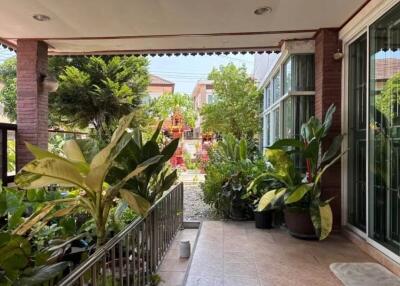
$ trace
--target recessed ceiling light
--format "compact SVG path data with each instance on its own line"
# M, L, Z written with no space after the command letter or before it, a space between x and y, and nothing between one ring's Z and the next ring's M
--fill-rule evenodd
M42 22L51 20L50 19L50 17L46 15L42 14L37 14L33 15L33 18L36 20Z
M262 6L264 7L260 7L254 10L254 14L257 15L262 15L272 12L272 8L267 6Z

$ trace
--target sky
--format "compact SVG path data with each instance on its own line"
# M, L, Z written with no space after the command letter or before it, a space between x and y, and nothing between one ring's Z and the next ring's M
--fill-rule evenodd
M0 48L0 63L1 63L8 58L14 56L15 54L14 52L8 51L10 50L3 48L1 45Z
M244 65L247 69L247 72L251 75L253 74L254 62L254 55L247 54L245 55L234 55L230 54L228 55L214 55L210 56L206 55L202 56L199 55L195 56L176 56L166 57L168 56L150 58L150 73L161 77L175 83L175 91L191 94L198 80L202 80L207 79L208 74L214 67L217 68L222 65L225 65L229 63L233 63L238 66Z
M247 72L251 75L253 74L254 64L254 55L247 54L245 55L237 54L239 55L228 54L230 55L214 55L210 56L206 55L202 56L199 55L195 56L187 55L189 56L177 56L149 57L150 63L149 69L151 74L153 74L175 83L175 91L191 94L198 80L202 80L207 79L208 74L214 67L217 68L222 65L233 63L238 66L244 65L247 69ZM0 63L15 54L1 47L0 48Z

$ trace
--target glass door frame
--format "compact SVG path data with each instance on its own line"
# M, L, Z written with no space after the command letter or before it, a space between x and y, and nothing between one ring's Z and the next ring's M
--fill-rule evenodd
M370 84L369 75L369 29L364 29L357 34L351 41L346 43L346 79L345 83L346 93L346 104L347 108L346 119L346 141L346 146L345 150L349 150L346 154L346 176L347 180L345 185L346 193L344 197L346 200L346 211L344 219L346 220L346 225L351 227L355 231L364 236L368 236L369 219L369 172L368 168L369 164L369 127L369 82ZM350 86L349 82L350 74L350 61L349 57L350 53L350 47L364 36L366 41L365 60L366 69L364 72L366 73L365 98L365 120L366 124L365 128L365 140L366 144L365 149L365 194L366 198L365 203L366 216L365 221L365 231L356 226L351 224L348 220L348 213L350 209L348 200L349 196L349 178L350 168L349 156L352 152L348 149L354 146L350 146L349 125L349 119L354 121L354 115L350 116L349 112L356 111L349 109L356 107L351 102L349 97L350 93Z
M359 22L343 28L343 33L339 35L342 42L342 49L344 56L342 63L342 124L341 126L344 137L342 147L342 151L348 150L348 140L349 96L348 88L349 70L349 46L357 40L361 36L366 33L367 37L367 89L366 93L368 110L367 115L367 119L368 127L366 131L367 149L368 151L370 146L369 139L370 132L369 123L370 89L370 35L369 31L372 24L392 9L396 4L400 3L400 0L392 0L388 1L382 2L377 7L371 7ZM353 226L347 221L348 211L348 203L347 199L348 191L348 154L346 153L341 161L342 178L341 179L342 190L341 195L341 201L342 213L341 211L342 224L365 240L369 244L376 249L400 265L400 256L369 237L370 231L370 217L369 194L370 183L369 176L369 165L367 165L366 175L367 190L366 195L366 233ZM369 152L367 152L366 157L367 164L369 163Z
M369 150L369 144L368 140L369 136L369 129L368 125L369 121L369 50L369 26L360 31L349 41L343 44L344 48L343 74L342 79L343 77L342 94L344 95L342 99L343 110L345 111L342 115L342 130L345 135L342 146L342 152L343 152L349 149L349 116L349 109L350 105L349 96L349 54L350 46L366 34L367 40L367 53L366 58L367 60L366 65L367 69L366 94L366 104L367 108L366 117L367 126L366 131L366 150ZM349 152L346 152L345 156L343 157L341 166L342 170L342 224L346 226L362 237L366 239L368 238L369 221L369 197L368 193L369 181L368 167L369 153L366 154L366 188L367 186L366 195L366 230L365 232L354 226L349 223L348 219L349 203L348 205L349 179Z

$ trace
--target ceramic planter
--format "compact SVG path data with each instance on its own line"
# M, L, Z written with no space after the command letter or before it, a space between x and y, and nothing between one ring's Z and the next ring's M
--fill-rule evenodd
M291 235L297 238L304 239L317 239L312 221L311 222L311 217L308 209L292 208L286 208L284 211L284 215L286 224Z

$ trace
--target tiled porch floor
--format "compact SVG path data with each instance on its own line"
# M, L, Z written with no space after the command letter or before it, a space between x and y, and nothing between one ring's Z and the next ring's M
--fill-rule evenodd
M188 276L187 286L293 286L320 286L341 285L340 281L330 272L329 265L334 262L370 262L375 260L365 254L345 238L339 235L332 235L326 240L321 242L300 240L293 238L285 231L280 229L262 230L256 229L253 222L233 222L207 221L203 223Z

